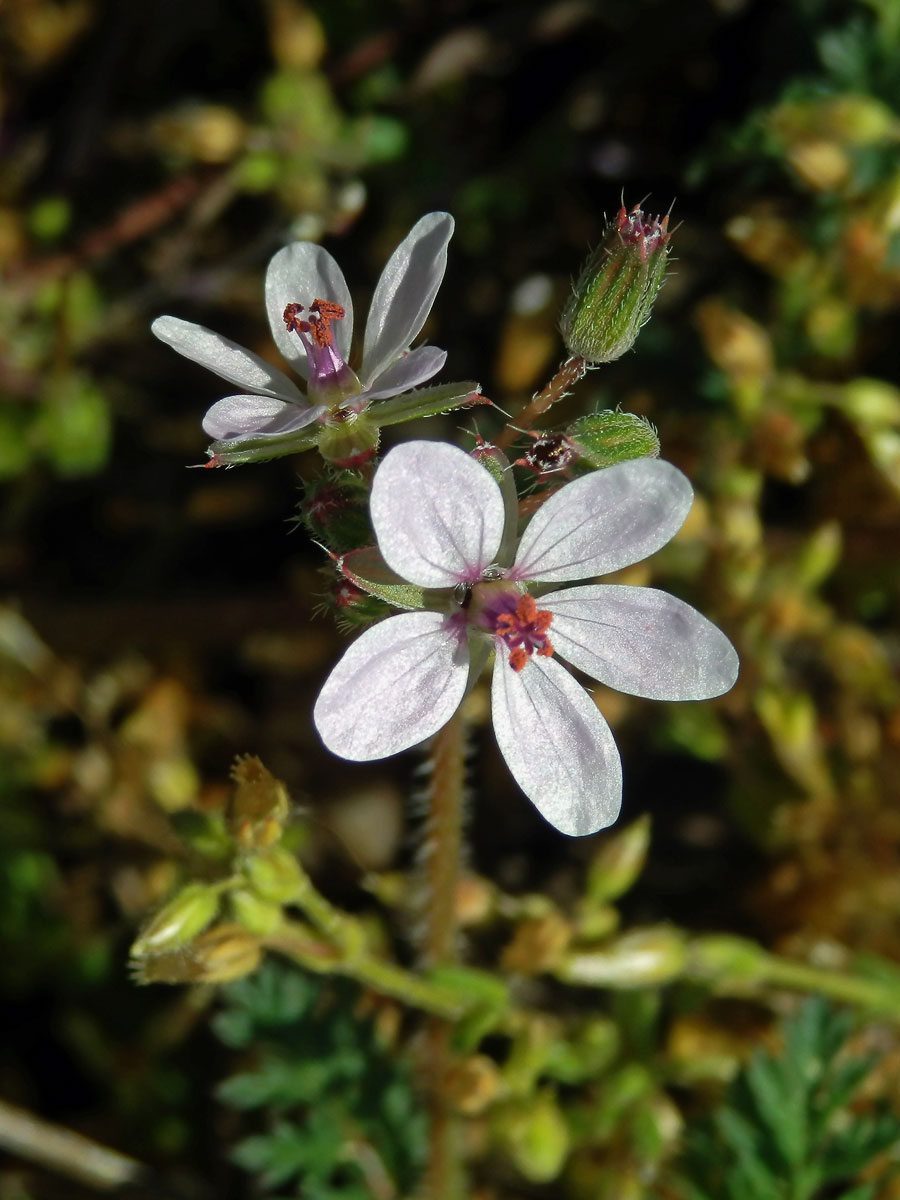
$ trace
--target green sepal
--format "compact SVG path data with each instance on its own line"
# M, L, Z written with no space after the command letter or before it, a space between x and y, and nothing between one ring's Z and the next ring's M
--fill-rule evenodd
M311 449L317 445L319 433L313 435L303 430L279 436L250 437L211 442L207 452L210 460L201 466L209 467L241 465L249 463L262 462Z
M492 402L481 395L480 384L473 381L462 381L417 389L382 401L376 401L368 411L371 421L382 427L396 424L409 420L441 414L457 408L480 404L488 404Z
M387 602L396 607L409 610L416 610L440 608L446 599L443 594L421 588L405 580L387 565L376 547L352 551L336 559L336 565L341 574L360 589Z
M650 422L637 415L616 410L605 410L587 415L575 421L565 432L583 462L595 469L604 468L621 462L644 457L658 457L660 449L660 443L656 431Z

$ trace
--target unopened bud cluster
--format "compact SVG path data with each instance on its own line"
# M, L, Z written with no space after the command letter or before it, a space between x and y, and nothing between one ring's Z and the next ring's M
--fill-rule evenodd
M298 510L298 518L313 537L338 554L370 543L373 538L369 516L368 504L369 488L361 476L354 471L344 471L315 479L307 483Z
M231 775L236 786L221 824L234 858L230 875L215 882L188 882L147 921L131 949L132 967L139 983L223 983L251 972L259 965L263 950L262 940L275 932L284 921L283 908L295 902L306 878L294 854L279 844L290 807L284 784L273 776L256 757L248 756L237 759Z
M630 349L642 327L650 317L653 304L665 278L669 248L668 214L662 218L646 216L637 205L629 212L622 206L616 219L608 224L600 243L585 264L561 319L561 332L569 353L593 364L615 361Z

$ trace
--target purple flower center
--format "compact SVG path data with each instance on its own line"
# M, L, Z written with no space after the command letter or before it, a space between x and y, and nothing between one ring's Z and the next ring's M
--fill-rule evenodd
M303 343L309 365L308 396L314 402L337 404L362 390L358 378L344 360L335 344L331 326L334 321L343 319L346 310L338 303L316 298L308 308L308 319L300 319L305 307L298 303L287 304L282 318L289 332L295 332Z
M477 618L477 623L506 644L510 651L510 664L517 673L522 670L533 653L550 657L554 651L547 635L552 621L552 613L538 610L534 597L526 593L503 591L492 594L481 606Z

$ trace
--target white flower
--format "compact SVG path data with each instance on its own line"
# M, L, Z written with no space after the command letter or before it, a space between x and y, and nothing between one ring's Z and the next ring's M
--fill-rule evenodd
M355 372L348 364L353 326L352 300L342 272L330 253L314 242L297 242L278 251L268 266L265 288L266 304L272 335L282 355L305 382L305 393L288 376L252 352L202 326L171 316L161 316L152 323L152 332L172 348L244 390L216 402L205 415L202 428L219 443L266 436L281 437L316 423L356 416L372 402L412 389L442 370L447 352L429 345L408 350L428 316L444 274L454 223L450 214L438 212L422 217L390 257L374 292L367 321L361 363Z
M314 720L326 747L347 760L364 761L390 756L430 737L451 718L493 647L492 716L498 745L520 787L549 822L566 834L585 835L613 823L621 809L621 761L609 727L592 699L553 655L605 684L629 694L663 700L702 700L726 692L737 678L738 658L729 640L713 625L685 602L653 588L591 584L533 596L525 585L561 583L611 572L642 560L668 542L681 526L692 504L692 488L683 474L665 461L639 458L570 481L545 501L516 543L500 489L487 470L455 446L417 440L392 449L375 474L370 510L380 551L389 568L420 588L442 590L437 611L407 611L372 627L350 646L327 680L315 706Z

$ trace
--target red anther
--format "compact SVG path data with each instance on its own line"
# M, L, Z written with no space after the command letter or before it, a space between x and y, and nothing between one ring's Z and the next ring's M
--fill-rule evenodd
M283 318L285 326L289 332L307 332L308 326L306 322L299 320L299 314L304 311L304 306L298 303L290 303L284 308Z
M310 306L310 331L317 344L321 347L333 346L333 336L330 329L331 321L342 319L345 314L345 309L338 303L316 298Z
M522 671L528 660L529 655L524 648L519 647L511 651L509 658L510 666L518 673Z
M327 323L335 319L342 319L345 315L345 309L339 303L321 299L315 299L310 307L310 311L319 313Z

